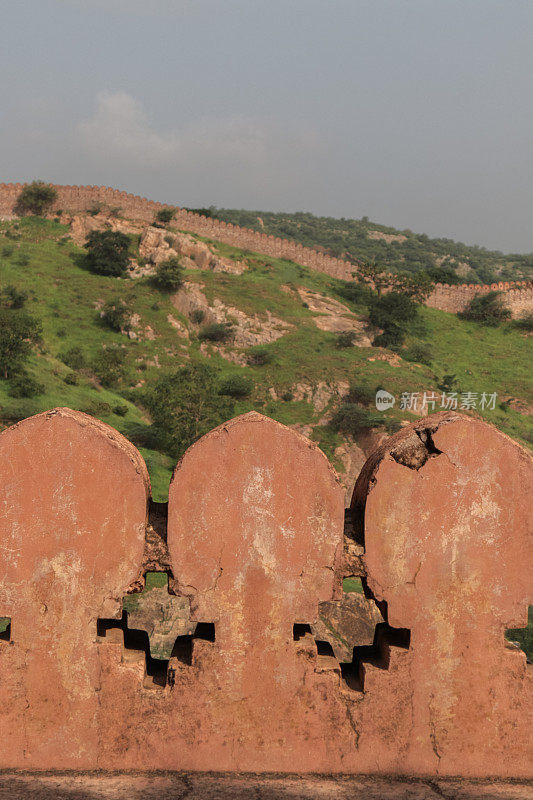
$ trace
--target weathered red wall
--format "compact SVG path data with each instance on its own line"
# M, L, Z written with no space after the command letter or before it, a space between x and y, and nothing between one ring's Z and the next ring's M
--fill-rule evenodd
M343 259L338 259L286 239L279 238L178 209L175 220L182 229L238 247L276 257L287 259L340 279L351 280L356 267ZM87 186L68 186L54 185L59 195L54 208L73 211L84 211L99 203L107 206L120 208L126 217L148 221L152 221L157 211L166 206L158 202L107 187ZM531 281L518 282L505 282L488 286L469 284L454 286L438 284L426 302L428 306L455 313L464 310L474 295L494 290L502 291L514 317L533 309L533 285ZM17 199L24 184L4 184L0 185L0 216L12 216Z
M293 641L293 623L314 623L320 600L339 600L342 576L351 573L344 534L343 490L326 458L312 442L255 412L228 422L196 443L177 466L170 489L168 537L175 591L190 600L191 620L215 624L215 641L194 640L192 664L170 659L176 671L174 685L147 688L143 656L133 659L119 638L97 637L97 619L120 615L120 600L141 571L149 485L144 464L136 450L116 432L81 413L59 409L26 420L0 434L0 616L12 617L11 641L0 640L0 768L159 769L340 772L523 777L531 775L531 671L522 652L505 647L504 629L526 624L531 592L531 459L522 448L487 424L455 414L429 416L393 437L367 461L356 486L351 514L360 540L364 540L367 583L388 623L377 632L375 650L360 652L360 683L346 682L334 657L318 655L312 635Z

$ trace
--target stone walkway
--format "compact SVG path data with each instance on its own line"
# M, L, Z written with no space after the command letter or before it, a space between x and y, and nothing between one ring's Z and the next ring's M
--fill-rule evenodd
M0 800L327 800L444 800L529 800L533 799L533 784L520 783L453 780L407 779L399 780L380 777L336 777L183 773L58 773L3 772L0 776Z

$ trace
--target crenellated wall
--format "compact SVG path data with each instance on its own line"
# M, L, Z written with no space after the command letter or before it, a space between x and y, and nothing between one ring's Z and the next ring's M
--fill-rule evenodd
M387 440L364 465L345 518L344 493L333 469L315 443L255 411L229 421L193 444L176 467L170 488L167 529L159 527L172 592L153 603L149 621L134 602L152 536L150 486L143 458L120 433L78 411L56 409L25 420L0 433L0 616L11 620L0 640L0 769L174 770L341 773L526 778L532 775L530 729L533 675L523 652L505 642L505 629L525 626L531 601L532 460L525 451L500 432L479 420L451 413L426 417ZM342 578L363 575L365 595L342 593Z
M182 229L238 247L274 257L287 259L343 280L351 280L357 267L342 259L335 258L287 239L283 239L196 214L179 208L175 218L176 224ZM119 208L125 217L152 222L157 211L169 205L152 201L142 197L107 187L91 186L70 186L54 185L59 197L54 208L71 211L86 211L98 203L113 208ZM438 284L426 302L428 306L455 313L464 309L474 295L496 289L504 293L506 302L515 317L527 311L533 310L533 282L508 282L489 286L469 285L450 286ZM0 217L13 215L16 202L24 184L1 183L0 188Z

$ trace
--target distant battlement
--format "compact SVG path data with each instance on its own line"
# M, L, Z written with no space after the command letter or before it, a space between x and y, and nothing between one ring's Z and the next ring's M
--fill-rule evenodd
M354 265L343 259L338 259L290 240L272 236L177 208L175 220L180 228L243 249L247 249L270 256L290 260L339 279L351 280L356 269ZM71 211L86 211L98 204L119 209L126 217L151 222L157 211L169 205L108 187L96 186L71 186L53 185L59 195L54 208ZM453 286L438 284L426 302L427 306L454 313L464 310L474 295L495 290L503 292L508 306L514 318L533 308L533 281L505 282L489 285L468 284ZM25 184L17 183L0 183L0 216L12 216L17 199Z

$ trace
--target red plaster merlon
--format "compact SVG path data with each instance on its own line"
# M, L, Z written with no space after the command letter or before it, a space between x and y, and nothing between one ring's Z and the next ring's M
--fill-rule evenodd
M138 575L142 561L149 480L143 460L134 447L115 430L82 413L62 408L26 419L0 434L0 614L11 617L11 644L0 647L0 729L10 734L1 736L0 755L1 766L30 764L43 769L61 763L67 768L96 762L100 737L99 704L100 668L96 630L97 617L120 616L122 596L133 579Z
M390 625L411 630L410 670L413 680L413 722L411 759L422 768L434 759L434 770L451 773L455 763L464 763L463 774L481 774L508 767L514 761L521 772L527 759L528 721L531 714L531 673L523 653L504 647L505 628L524 626L533 596L530 568L533 524L531 506L526 500L531 489L532 462L528 453L506 436L485 423L455 414L442 414L424 419L392 438L367 462L354 490L353 509L357 518L364 517L365 559L369 586L378 600L386 601ZM413 441L413 431L423 435L430 430L433 452L418 469L404 465L401 454Z

